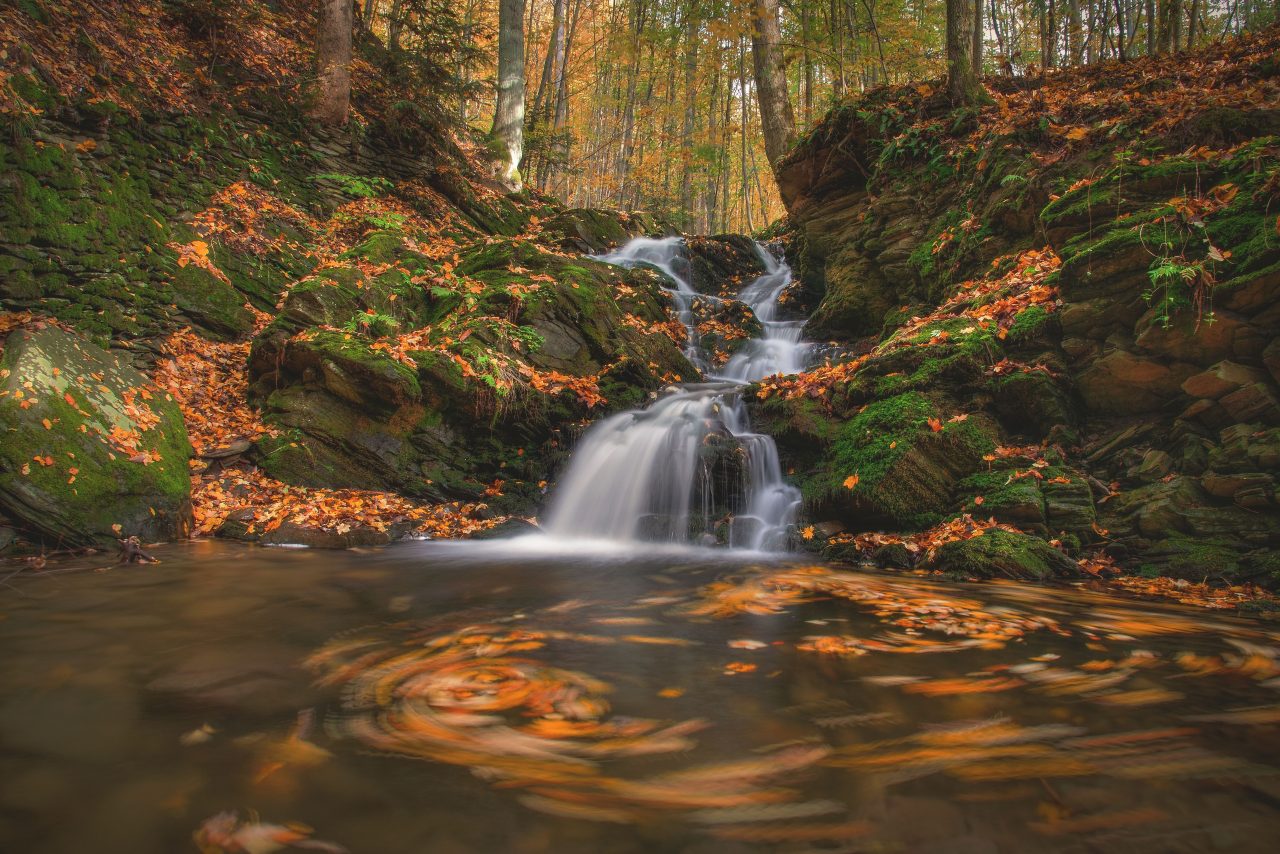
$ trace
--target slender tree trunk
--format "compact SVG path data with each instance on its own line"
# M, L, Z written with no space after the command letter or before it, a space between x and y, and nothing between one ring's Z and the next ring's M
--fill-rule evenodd
M402 14L402 10L403 0L393 0L389 15L388 24L388 48L392 51L398 51L400 46L400 37L404 20Z
M767 156L772 167L789 151L796 139L795 122L788 91L779 25L777 0L754 0L753 11L754 18L751 37L757 99Z
M974 0L946 0L946 39L948 74L948 89L953 105L974 105L979 99L980 85L974 71L973 53L975 16L972 6Z
M1200 11L1200 5L1199 0L1191 0L1187 33L1186 46L1188 50L1194 49L1199 34L1198 30Z
M1081 64L1083 57L1083 36L1080 6L1080 0L1067 0L1068 51L1069 61L1072 66L1077 66Z
M972 56L972 66L975 77L980 78L982 73L983 37L983 5L981 0L974 0L973 4L974 10L974 26Z
M491 135L504 154L503 179L508 186L518 191L522 184L519 168L523 152L523 141L525 102L524 45L523 29L525 0L500 0L499 11L498 72L495 114Z
M1116 32L1118 57L1121 62L1127 61L1125 35L1126 28L1122 0L1114 0L1116 15Z
M684 109L682 136L681 210L684 218L684 227L688 230L694 209L693 192L693 178L696 117L699 33L700 21L696 15L693 3L687 3L685 10L685 32Z
M319 93L312 114L321 123L332 126L340 126L346 123L350 106L353 9L351 0L325 0L320 9L317 49Z
M1157 50L1157 40L1156 7L1155 0L1145 0L1146 32L1146 52L1148 56L1152 56L1156 54Z

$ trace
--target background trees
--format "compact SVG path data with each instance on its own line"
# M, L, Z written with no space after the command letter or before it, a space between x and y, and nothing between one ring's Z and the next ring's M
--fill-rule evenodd
M972 77L957 76L960 87L976 94L979 74L1032 77L1061 68L1184 50L1276 21L1276 0L526 0L522 5L528 117L519 169L527 185L560 196L571 204L648 209L700 232L760 228L781 213L768 164L842 99L882 85L943 78L948 69L947 8L968 8ZM433 62L443 70L436 88L448 91L456 113L484 132L497 112L494 81L499 49L498 4L481 0L358 0L360 27L414 62Z

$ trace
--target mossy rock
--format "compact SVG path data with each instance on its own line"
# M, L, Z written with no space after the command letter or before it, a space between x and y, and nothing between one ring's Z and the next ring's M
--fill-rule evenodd
M1226 538L1204 538L1175 535L1155 542L1142 551L1141 558L1146 574L1173 577L1198 583L1205 581L1240 583L1247 574L1245 555L1249 548L1240 542Z
M1038 441L1059 425L1074 426L1078 421L1074 403L1070 395L1055 378L1040 369L997 377L988 383L988 390L992 397L993 407L1003 426L1011 432L1028 436Z
M927 564L928 568L962 578L993 579L1000 578L1043 581L1055 578L1073 578L1080 575L1079 567L1074 561L1039 538L998 528L986 530L980 535L971 539L953 541L938 548Z
M236 339L247 333L253 328L254 316L244 305L245 299L237 290L208 271L194 265L177 268L173 278L174 301L180 311L194 324L213 337L220 339Z
M959 500L963 502L963 510L984 515L989 515L999 520L1021 526L1043 526L1045 522L1045 507L1044 496L1037 479L1033 477L1016 477L1017 469L1002 468L989 471L981 471L966 478L957 484L956 491ZM983 499L981 505L976 502L977 498Z
M191 451L181 413L174 401L121 358L55 326L17 330L8 337L0 364L0 511L50 545L110 547L118 537L136 535L146 542L186 537L191 526L189 459Z
M688 263L688 277L690 285L694 290L704 294L723 295L721 291L738 292L744 286L765 273L766 268L753 240L742 235L716 235L712 236L692 236L685 239L685 253Z
M617 211L586 208L572 208L560 212L545 221L542 226L542 236L557 243L563 248L586 254L597 254L617 246L639 233L637 228L642 222Z
M938 402L918 392L910 392L868 405L841 427L819 470L801 482L806 500L819 510L816 515L863 526L876 523L909 526L922 515L946 510L954 484L982 466L982 457L995 447L993 427L979 416L951 422ZM858 483L852 489L844 485L847 478L856 474ZM931 418L940 426L936 431L930 424Z

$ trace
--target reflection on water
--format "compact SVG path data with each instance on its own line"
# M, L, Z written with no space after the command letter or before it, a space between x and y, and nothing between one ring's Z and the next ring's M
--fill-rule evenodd
M161 548L162 565L24 579L0 600L0 850L28 852L172 852L204 850L408 852L1269 851L1280 827L1280 639L1268 626L1070 591L1014 585L955 586L801 565L785 558L693 550L557 552L553 543L407 544L368 554L266 550L211 543Z

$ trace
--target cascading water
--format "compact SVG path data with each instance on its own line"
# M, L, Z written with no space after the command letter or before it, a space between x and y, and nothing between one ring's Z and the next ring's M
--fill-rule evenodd
M783 479L775 444L770 436L752 432L741 392L744 385L770 375L803 371L810 346L800 340L803 322L777 320L779 298L791 279L791 269L757 244L766 272L743 290L739 298L753 310L765 329L763 338L748 341L718 374L710 374L709 360L698 345L694 304L699 297L688 281L681 237L638 238L598 260L623 266L650 266L663 272L676 286L670 289L680 319L688 330L686 354L709 381L678 385L646 409L619 413L591 427L584 435L556 489L542 526L552 537L572 539L725 543L732 547L765 550L782 549L800 502L800 493Z

